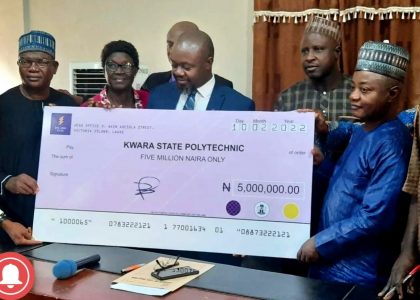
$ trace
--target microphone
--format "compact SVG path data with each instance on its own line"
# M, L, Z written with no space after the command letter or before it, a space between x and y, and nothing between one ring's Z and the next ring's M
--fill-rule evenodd
M72 276L76 273L77 270L93 265L97 264L100 260L100 255L96 254L76 261L72 260L62 260L56 263L53 268L53 274L56 278L61 279L66 279Z

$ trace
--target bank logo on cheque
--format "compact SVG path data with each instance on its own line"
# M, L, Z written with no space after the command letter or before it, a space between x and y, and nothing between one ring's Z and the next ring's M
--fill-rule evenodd
M71 130L71 126L72 114L68 113L52 113L51 118L51 123L50 134L63 135L70 135Z

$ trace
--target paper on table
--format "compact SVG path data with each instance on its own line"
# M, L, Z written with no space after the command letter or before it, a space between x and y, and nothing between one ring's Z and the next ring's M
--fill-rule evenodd
M182 277L161 281L151 276L151 274L155 269L159 267L155 260L149 263L140 268L126 274L113 281L111 288L121 290L155 296L162 296L177 289L212 268L214 265L205 263L183 260L178 260L179 265L175 267L184 267L188 266L195 269L199 270L199 274ZM159 257L158 260L162 262L174 259L166 257Z
M161 288L154 288L129 284L121 283L116 283L111 285L111 288L114 289L126 291L136 293L147 295L156 296L163 296L170 292L169 290Z

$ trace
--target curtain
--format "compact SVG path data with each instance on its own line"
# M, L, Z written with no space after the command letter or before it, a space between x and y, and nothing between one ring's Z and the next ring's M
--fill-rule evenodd
M272 110L275 101L279 93L305 77L300 60L300 41L308 18L313 15L318 15L336 20L340 22L342 34L342 54L340 62L340 67L343 73L352 75L357 58L358 50L364 42L370 40L377 41L388 40L407 49L410 53L410 64L404 92L402 108L412 107L420 102L420 0L333 0L329 1L317 0L254 0L253 90L253 98L256 102L257 110Z

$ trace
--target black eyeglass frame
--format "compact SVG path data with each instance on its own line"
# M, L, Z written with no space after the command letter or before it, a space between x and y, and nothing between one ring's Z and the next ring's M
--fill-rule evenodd
M23 68L31 68L34 63L35 65L35 66L42 69L46 69L51 63L55 63L56 62L55 60L45 59L28 59L23 57L19 57L19 58L17 61L17 65Z
M157 259L155 260L157 264L160 268L153 270L157 273L162 272L160 271L166 270L179 265L178 258L179 260L179 256L177 256L174 262L170 264L166 265L165 265L162 263Z
M115 72L120 68L125 73L130 73L137 69L137 68L135 65L128 62L124 64L119 64L112 61L107 61L105 64L105 66L108 72L114 73Z

